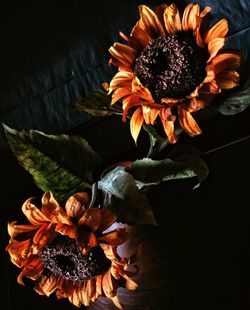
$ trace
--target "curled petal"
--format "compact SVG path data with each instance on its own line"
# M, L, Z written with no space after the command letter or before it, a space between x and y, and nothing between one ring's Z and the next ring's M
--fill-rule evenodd
M133 114L131 118L130 124L130 128L131 134L136 144L138 136L144 121L142 110L141 108L138 108Z
M111 245L112 246L117 246L125 242L128 237L128 233L125 231L126 230L121 228L116 230L115 230L100 236L98 239L99 242L103 242Z
M183 105L180 105L178 108L179 120L181 126L190 136L194 136L200 134L201 134L201 130L192 116L190 112L187 111Z
M144 5L140 5L139 8L140 19L138 24L140 28L142 28L145 32L149 34L152 39L156 38L159 36L164 35L164 31L163 27L160 22L156 14L148 7Z
M136 56L136 51L131 47L127 45L116 42L109 50L109 51L112 56L112 58L116 59L126 67L131 67L135 60Z
M100 209L93 208L89 208L88 210L87 208L81 217L78 221L78 225L82 225L86 226L90 228L92 232L94 232L98 230L101 224L101 214Z
M31 224L36 225L40 225L44 223L49 221L48 217L39 210L36 206L31 203L32 199L31 197L30 199L26 200L22 206L22 210L24 214L27 218Z
M33 280L36 280L41 274L44 269L44 268L40 260L37 256L34 256L24 267L22 271L19 275L17 279L17 282L20 284L24 285L23 280L22 280L24 276Z
M191 3L187 5L184 11L182 19L182 27L184 31L195 30L197 26L197 18L195 17L199 16L200 12L200 6L199 4L195 4Z
M122 98L130 95L132 91L131 92L131 87L123 87L125 88L120 88L116 89L112 95L112 99L111 104L112 105Z
M165 27L168 33L174 33L182 30L182 25L180 15L176 5L174 4L172 4L166 8L164 12L164 17Z
M24 266L26 263L30 255L30 253L32 242L30 239L22 241L17 241L13 239L11 239L8 245L7 244L6 250L9 254L12 262L14 264L20 268Z
M127 117L128 112L131 107L140 106L142 102L142 100L137 96L139 95L134 94L125 98L124 99L122 103L122 107L124 112L123 111L122 121L125 122Z
M19 241L20 241L31 238L35 233L35 231L39 229L40 225L34 225L30 224L24 225L16 225L16 223L18 222L14 221L10 223L8 223L8 234L9 234L11 238L16 239Z
M77 235L77 226L75 225L70 225L59 223L56 226L55 231L60 233L62 235L66 235L71 238L74 239L76 239Z
M111 271L109 269L104 275L102 281L102 286L104 294L108 297L111 298L115 296L116 296L116 287L115 287L113 282L112 279Z
M91 232L89 232L83 229L79 228L78 230L77 241L79 245L82 249L83 256L84 255L85 255L89 250L97 245L97 240L95 234Z
M33 254L37 254L42 248L53 241L57 234L55 231L54 227L55 225L51 223L49 225L47 224L42 225L39 229L35 234L33 238L33 243L32 248Z
M230 89L239 85L239 76L238 72L230 70L224 70L216 76L216 81L219 87L223 89Z
M205 41L207 44L217 38L225 38L227 33L228 33L228 22L226 19L222 19L214 25L207 33L205 37Z
M154 125L156 119L159 114L160 110L161 109L154 109L153 107L153 109L147 106L143 106L142 109L144 119L147 125L148 124Z
M53 196L52 192L45 192L42 198L42 212L48 217L51 222L55 223L59 223L68 224L68 225L72 224L65 211L62 209Z

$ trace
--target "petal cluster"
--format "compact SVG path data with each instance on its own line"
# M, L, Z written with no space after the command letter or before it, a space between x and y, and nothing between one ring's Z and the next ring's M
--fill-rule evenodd
M190 3L184 10L182 15L175 4L168 5L164 4L157 7L154 11L144 5L139 6L139 10L140 18L132 30L130 36L120 33L121 37L126 40L126 44L116 43L109 49L111 56L110 63L118 67L119 71L113 78L109 86L109 93L112 93L112 105L122 98L123 112L123 121L125 121L130 108L134 108L130 123L131 134L136 142L143 123L154 125L159 116L165 132L170 142L174 143L178 140L174 130L174 123L177 118L181 126L191 137L200 134L201 130L191 114L209 105L216 94L220 93L222 89L229 89L238 85L239 81L239 74L235 71L241 62L241 54L234 52L221 52L225 42L225 38L228 31L228 23L226 19L222 19L215 24L212 28L208 29L206 21L206 18L211 11L211 7L205 7L202 11L199 4ZM208 56L206 64L206 76L201 84L197 86L195 90L183 98L162 98L160 102L155 102L154 96L146 86L142 84L134 72L134 67L136 59L149 44L159 37L178 32L192 32L197 46L205 50Z
M46 192L43 196L41 210L32 203L32 198L25 201L22 207L22 211L30 223L23 225L18 225L15 221L8 224L8 232L10 236L9 244L6 248L13 263L22 270L17 279L18 283L23 284L23 277L29 278L35 281L35 289L37 293L48 296L54 292L58 298L68 298L70 302L79 308L82 304L87 306L101 296L111 298L118 308L122 309L122 306L117 296L117 289L121 284L129 289L135 289L137 285L129 276L129 260L126 258L122 258L117 254L116 250L118 246L125 242L128 236L124 228L120 228L104 233L116 220L116 216L110 211L106 209L92 208L86 208L90 199L86 192L77 193L69 198L66 203L65 209L61 208L51 192ZM84 255L97 245L101 247L106 257L110 262L110 268L105 272L93 278L79 282L74 282L61 276L57 276L52 273L44 272L45 268L39 256L40 251L47 245L51 243L58 235L64 235L75 240Z

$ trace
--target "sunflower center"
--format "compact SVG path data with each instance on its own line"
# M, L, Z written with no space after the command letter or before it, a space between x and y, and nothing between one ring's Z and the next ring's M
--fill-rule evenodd
M42 249L40 253L40 258L45 268L52 272L55 276L62 276L63 278L78 282L90 279L94 277L107 271L112 263L107 259L102 249L98 246L92 248L88 254L83 255L79 246L77 245L75 240L65 236L58 236L52 243Z
M200 48L196 43L194 36L191 32L179 32L159 37L144 49L141 54L136 60L134 70L135 75L138 77L142 84L148 87L152 94L155 100L159 101L163 98L182 98L191 93L203 81L206 76L206 63L208 56L204 49Z

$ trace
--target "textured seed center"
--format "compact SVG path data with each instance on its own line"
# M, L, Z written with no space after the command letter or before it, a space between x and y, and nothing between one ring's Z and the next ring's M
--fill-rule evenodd
M134 70L135 75L138 77L142 84L148 87L152 94L155 100L159 101L163 98L182 98L190 94L203 81L206 76L206 63L208 56L204 49L200 48L197 44L191 32L177 32L177 33L159 37L144 49L141 54L136 60Z
M102 249L98 246L92 248L89 254L83 255L80 248L73 239L65 236L59 236L49 245L43 248L40 253L40 258L45 268L52 272L55 276L61 276L65 278L73 281L78 282L93 278L96 276L105 272L108 270L111 264L110 260L107 259Z

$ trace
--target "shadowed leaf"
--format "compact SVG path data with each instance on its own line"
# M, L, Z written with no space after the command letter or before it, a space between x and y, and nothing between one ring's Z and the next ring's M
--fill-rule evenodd
M58 201L62 202L69 196L76 192L85 190L91 187L90 180L91 182L91 174L89 170L86 175L87 179L83 179L73 174L67 169L51 158L46 154L40 150L36 144L36 135L34 135L34 131L23 130L19 132L4 125L4 127L9 144L20 165L28 171L33 177L35 183L41 190L46 191L51 190ZM37 136L42 135L42 133L36 132ZM59 147L56 143L54 147ZM58 154L61 152L57 148Z
M110 96L106 93L100 90L95 90L97 91L92 92L89 96L81 100L74 103L73 106L75 109L89 113L95 116L107 116L115 114L122 115L122 110L119 106L118 104L112 105L111 107L111 96Z

